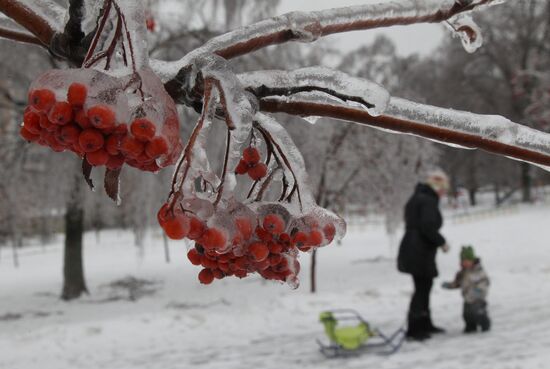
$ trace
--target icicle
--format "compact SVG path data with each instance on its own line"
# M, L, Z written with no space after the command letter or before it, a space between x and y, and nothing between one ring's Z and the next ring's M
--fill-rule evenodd
M482 46L483 42L483 38L480 27L475 23L470 14L463 14L449 20L449 21L445 23L452 32L455 37L459 37L465 50L469 53L473 53Z

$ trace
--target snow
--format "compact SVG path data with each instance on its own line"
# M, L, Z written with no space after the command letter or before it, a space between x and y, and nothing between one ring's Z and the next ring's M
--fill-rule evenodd
M504 212L480 219L447 222L443 230L451 244L451 253L437 256L441 277L437 278L432 297L432 309L435 322L449 330L446 334L423 343L406 343L398 353L389 357L368 354L345 360L326 360L318 353L315 338L324 338L317 314L326 309L344 307L356 309L382 330L391 332L404 322L412 285L407 276L397 273L387 237L380 226L353 224L341 246L334 245L323 248L318 252L319 294L308 294L308 264L303 257L302 287L292 291L288 286L263 282L259 278L227 279L208 286L200 286L196 280L197 269L185 260L185 247L179 242L171 242L172 263L165 264L159 231L152 232L143 261L139 261L129 233L118 231L104 231L98 244L93 233L86 234L85 265L91 296L69 303L59 302L62 252L60 240L53 245L29 247L20 252L21 268L13 268L7 248L0 251L0 368L20 369L111 368L123 369L156 368L363 368L461 368L492 369L514 368L531 369L548 367L550 339L550 284L546 283L550 274L549 222L550 204L520 207L514 212ZM494 325L491 333L462 336L461 299L458 292L442 290L439 285L453 276L458 266L459 245L472 242L481 257L492 282L489 296L490 312ZM107 301L114 293L106 284L129 275L154 281L157 292L133 302L122 300ZM20 319L8 319L10 313L23 315Z

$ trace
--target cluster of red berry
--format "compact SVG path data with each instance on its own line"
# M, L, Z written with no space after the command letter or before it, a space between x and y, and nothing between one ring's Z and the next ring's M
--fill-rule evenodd
M253 147L249 147L245 149L244 148L241 160L235 170L235 174L241 175L248 174L252 180L259 180L266 176L268 168L263 162L260 162L261 158L260 154L257 148Z
M24 122L19 134L26 140L48 146L57 152L69 150L86 159L91 166L106 166L110 169L118 169L125 163L140 169L154 172L159 169L155 159L168 154L169 147L166 139L156 133L156 125L146 118L135 119L128 128L127 124L117 122L115 112L107 105L96 105L84 110L88 89L84 84L73 83L68 88L66 101L58 101L54 92L48 89L41 89L31 90L29 94L29 104L24 115Z
M28 94L28 106L25 111L20 134L25 140L49 147L56 152L71 151L83 158L92 166L105 166L112 170L121 168L125 163L142 170L155 172L175 161L181 150L177 113L173 101L165 99L155 91L163 87L160 81L152 80L146 70L140 72L141 82L140 87L133 93L128 86L133 82L132 77L118 78L90 69L76 69L74 70L51 70L38 77L33 83Z
M208 219L201 219L190 210L165 203L158 213L158 221L168 237L176 240L187 239L195 241L195 245L188 253L188 257L192 264L203 266L198 276L200 283L209 284L215 279L221 279L228 276L243 278L252 273L259 273L264 279L285 281L292 285L296 283L300 265L297 259L300 250L304 252L331 243L335 236L336 226L329 220L310 215L294 218L283 205L277 203L271 204L263 204L254 210L241 203L232 209L219 212L224 222L216 222L216 215Z

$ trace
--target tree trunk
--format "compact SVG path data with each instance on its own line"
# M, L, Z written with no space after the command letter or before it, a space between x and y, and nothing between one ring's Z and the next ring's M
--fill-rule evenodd
M316 292L316 262L317 250L313 250L312 254L311 255L311 264L310 277L311 283L310 290L311 294Z
M525 202L532 202L531 184L532 186L531 169L531 165L527 163L523 162L522 164L521 162L521 173L522 195L522 201Z
M163 237L164 249L165 259L166 263L170 263L170 252L169 248L168 239L165 233L163 231Z
M471 206L476 206L477 204L477 200L476 196L477 192L477 188L469 188L468 191L470 203Z
M17 268L19 267L19 262L18 249L17 251L18 245L17 236L14 235L13 239L12 237L12 247L13 259L14 267Z
M61 298L64 300L71 300L80 297L82 293L88 293L84 277L83 258L82 250L83 244L84 218L84 212L81 195L81 185L80 180L77 180L72 198L68 202L65 217L65 242L64 255L63 278L64 276Z

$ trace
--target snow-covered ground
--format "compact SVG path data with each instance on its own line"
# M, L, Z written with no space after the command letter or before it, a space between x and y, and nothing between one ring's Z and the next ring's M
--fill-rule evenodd
M368 353L356 358L327 360L318 351L315 338L325 338L317 315L325 309L346 307L358 310L382 330L391 331L403 324L412 287L408 277L397 272L383 229L375 226L361 227L353 226L341 246L331 246L319 252L319 291L315 296L308 293L308 260L303 257L302 286L297 290L290 290L287 286L262 282L259 278L229 279L206 286L199 285L196 279L197 268L187 263L185 245L171 242L172 262L165 264L161 238L155 233L147 246L143 261L137 258L130 233L104 231L98 244L93 233L86 236L85 266L91 296L69 303L59 302L62 250L60 245L25 250L20 257L21 266L18 270L12 266L8 251L4 248L0 262L0 369L151 368L173 369L178 368L238 369L255 368L424 368L528 369L550 367L550 206L519 207L516 211L460 222L448 222L443 231L454 248L451 253L437 256L441 277L437 280L432 299L434 322L448 329L448 333L424 343L406 343L397 354L387 357ZM461 301L458 291L444 291L438 285L453 276L458 265L458 250L461 243L473 243L481 256L492 281L489 302L494 328L490 333L471 336L462 336ZM108 284L129 276L154 282L144 287L150 294L130 302L123 290L112 289Z

